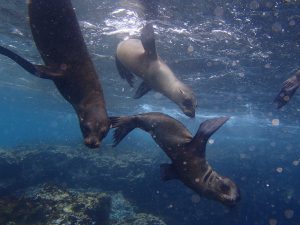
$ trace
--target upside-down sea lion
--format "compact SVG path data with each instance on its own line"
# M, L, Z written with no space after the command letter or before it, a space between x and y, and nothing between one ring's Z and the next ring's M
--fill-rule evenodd
M99 146L101 141L106 135L110 126L110 122L107 115L103 91L93 64L90 57L81 32L73 7L70 0L30 0L28 4L30 26L35 43L40 53L45 65L34 65L6 48L0 47L0 53L12 59L30 73L38 77L50 79L54 82L57 88L62 95L73 107L77 114L85 143L89 147L94 148Z
M138 128L150 133L155 142L162 148L172 161L172 164L161 164L161 171L163 180L179 179L187 186L199 194L216 200L226 205L233 206L240 200L240 193L238 187L230 179L220 175L215 171L211 167L206 160L205 155L206 145L208 138L230 118L223 117L207 120L201 124L194 138L191 133L187 130L183 124L171 117L161 113L146 113L137 115L125 117L111 117L112 127L116 128L114 135L115 146L133 129Z
M282 107L289 102L292 97L300 85L300 70L298 70L295 74L285 81L283 82L282 87L279 93L276 97L274 101L274 102L277 106L278 109Z
M152 89L161 93L177 104L186 115L190 117L195 117L195 109L197 106L197 100L192 90L179 80L176 77L169 67L161 60L157 54L155 45L154 32L152 25L149 23L142 29L141 36L141 40L135 39L130 39L123 41L118 44L116 56L116 63L120 76L124 79L126 79L130 86L133 86L133 82L134 74L141 78L143 81L136 92L134 98L139 98Z

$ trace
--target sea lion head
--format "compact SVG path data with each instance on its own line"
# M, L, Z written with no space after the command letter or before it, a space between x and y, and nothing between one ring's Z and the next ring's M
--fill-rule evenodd
M188 117L194 118L195 116L195 110L197 106L197 101L195 96L193 92L188 88L184 86L180 88L179 89L179 97L177 102L179 106L185 115L190 116Z
M208 187L205 191L206 194L216 200L228 206L234 206L240 199L240 191L239 189L233 181L226 177L223 177L216 174L216 176L209 182Z
M84 139L84 144L90 148L97 148L101 145L101 140L106 136L108 132L110 127L110 123L107 116L105 112L102 113L98 110L92 109L94 110L87 110L83 113L80 114L80 126Z

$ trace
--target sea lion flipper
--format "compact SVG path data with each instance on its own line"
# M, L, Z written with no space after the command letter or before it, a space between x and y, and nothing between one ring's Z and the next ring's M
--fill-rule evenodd
M277 109L279 109L289 102L289 101L292 97L298 88L299 88L300 84L299 78L295 75L291 77L284 82L280 91L276 97L274 101L274 102L277 106Z
M134 122L134 116L127 116L129 117L123 116L125 117L110 117L112 128L117 128L114 132L114 142L113 147L117 146L126 135L135 128L136 128L136 124Z
M42 65L34 65L36 69L35 75L39 77L47 79L51 79L58 78L64 76L64 70L63 70L60 68L54 67L50 67Z
M4 55L8 57L14 61L23 68L27 71L32 74L35 74L36 70L35 66L31 63L22 57L8 49L4 47L0 46L0 54Z
M143 46L145 50L146 55L150 57L151 59L156 60L158 56L157 55L155 43L154 31L153 27L151 23L147 23L143 28L141 32L141 41Z
M128 83L132 88L133 86L133 82L134 76L120 61L117 56L115 58L116 66L118 70L119 74L120 75L122 79L126 79Z
M174 179L178 179L178 175L175 169L174 170L174 166L171 164L163 163L165 164L161 164L160 167L161 179L164 181L168 181Z
M1 46L0 47L0 54L4 55L8 57L14 61L24 69L28 72L38 77L43 78L50 79L54 77L61 76L63 75L63 71L59 69L55 69L51 68L41 65L37 65L33 64L17 54L8 49Z
M142 82L138 88L134 96L134 99L136 99L140 98L151 90L151 87L148 86L146 82Z
M202 124L201 123L196 134L190 143L190 144L198 150L200 151L200 153L205 155L206 144L210 136L220 128L229 118L230 117L218 117L220 118L215 118L204 121Z

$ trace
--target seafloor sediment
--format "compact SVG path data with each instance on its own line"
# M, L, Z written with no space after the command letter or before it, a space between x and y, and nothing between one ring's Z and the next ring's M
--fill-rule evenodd
M165 224L161 219L153 215L142 212L124 197L122 193L131 190L130 184L135 187L142 181L146 173L151 172L155 161L155 156L148 157L146 153L142 155L137 154L117 153L111 149L100 152L90 151L83 147L53 146L40 145L38 146L20 146L12 150L4 149L0 150L0 224L32 225L45 224L76 224L125 225L129 224L138 225L161 225Z

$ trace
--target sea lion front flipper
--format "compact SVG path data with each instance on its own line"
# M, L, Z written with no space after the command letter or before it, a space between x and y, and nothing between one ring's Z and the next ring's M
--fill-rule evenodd
M298 88L299 88L300 84L299 78L295 75L291 77L284 82L283 83L282 87L279 93L276 97L274 101L275 104L277 104L277 109L279 109L289 102L289 101L292 97Z
M64 72L60 69L52 69L48 67L41 65L35 65L31 63L22 57L8 49L1 46L0 47L0 54L4 55L16 62L19 65L28 72L38 77L48 79L53 79L54 77L63 76Z
M143 46L145 50L145 54L151 58L151 59L155 60L158 58L156 50L155 42L154 31L153 27L151 23L149 23L145 25L141 32L141 41Z
M54 67L50 67L42 65L34 65L36 69L35 75L42 78L47 79L51 79L58 78L64 76L64 70L63 70L60 68Z
M116 55L115 57L116 67L117 67L119 74L120 75L122 79L126 79L128 83L132 88L133 86L133 82L134 76L120 61Z
M174 166L171 164L163 163L165 164L161 164L160 167L161 179L164 181L168 181L174 179L178 179L178 175L175 169L174 170Z
M133 98L136 99L140 98L151 90L151 86L150 88L145 82L142 82L138 88Z
M123 138L137 126L134 120L135 117L133 116L125 116L121 117L110 117L112 128L117 128L114 132L114 142L113 147L114 147L120 143Z
M215 118L204 121L202 124L201 123L196 134L193 138L191 142L189 144L195 149L197 149L204 158L205 156L206 144L210 136L220 128L229 118L230 117L218 117L220 118Z

